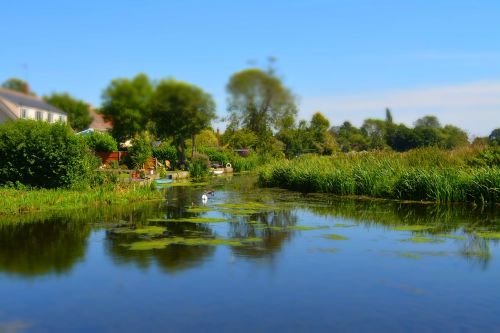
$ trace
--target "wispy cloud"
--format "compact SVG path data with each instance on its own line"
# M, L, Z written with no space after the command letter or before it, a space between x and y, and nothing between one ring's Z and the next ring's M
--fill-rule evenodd
M391 107L395 120L410 125L419 117L429 114L433 114L439 117L442 123L453 124L465 129L472 135L488 135L493 128L500 127L500 81L482 81L456 85L425 87L408 90L383 91L340 96L306 96L302 98L300 117L308 118L316 111L321 111L336 124L348 119L359 126L365 118L376 117L383 118L385 107Z

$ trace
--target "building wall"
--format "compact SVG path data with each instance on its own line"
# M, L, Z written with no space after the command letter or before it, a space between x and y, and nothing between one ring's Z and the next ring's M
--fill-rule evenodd
M20 118L39 120L41 120L53 122L61 121L63 122L67 122L67 116L52 112L38 109L30 108L22 106L23 107L18 107L18 113L20 116ZM39 114L39 118L37 118L37 113ZM50 118L51 115L53 119L48 119Z

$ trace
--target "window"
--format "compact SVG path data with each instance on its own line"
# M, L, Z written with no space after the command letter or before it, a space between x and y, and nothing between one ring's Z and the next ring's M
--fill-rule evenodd
M48 122L53 122L53 114L49 112L47 118Z
M43 120L43 115L41 111L36 111L36 120Z
M23 108L21 108L21 118L26 119L28 117L28 113L27 109Z

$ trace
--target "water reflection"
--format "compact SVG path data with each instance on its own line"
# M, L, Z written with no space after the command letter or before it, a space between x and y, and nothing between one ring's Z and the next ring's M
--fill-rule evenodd
M255 187L255 179L251 177L216 178L210 185L172 187L165 190L165 201L144 204L52 213L19 216L0 219L0 272L25 276L35 276L54 273L59 274L70 271L77 262L84 260L89 236L93 232L101 234L104 240L104 254L109 256L114 264L134 266L146 269L155 265L168 274L197 267L216 255L217 246L204 244L171 244L162 248L139 251L131 250L128 245L139 240L153 240L165 238L192 239L213 239L234 240L234 243L225 244L235 256L247 259L272 260L295 238L299 235L298 227L327 222L330 229L343 221L355 225L358 234L386 231L392 240L404 230L408 237L419 236L419 242L425 237L451 243L455 248L454 252L481 269L487 269L493 257L490 246L499 241L479 236L478 231L500 231L500 224L495 207L482 208L463 205L427 205L375 200L349 200L326 195L309 195L274 189L259 189ZM229 219L229 223L170 223L152 222L151 219L176 219L185 218L221 217ZM163 232L150 235L146 234L112 232L119 227L132 230L146 226L155 226L163 228ZM201 194L206 188L214 189L217 193L204 207L201 202ZM255 239L250 243L236 243L246 239ZM413 253L403 253L410 258ZM238 204L245 206L238 211Z
M0 224L0 271L3 272L27 277L54 273L59 274L70 271L77 262L84 259L90 228L89 224L59 219L49 219L51 220L29 223L7 224Z

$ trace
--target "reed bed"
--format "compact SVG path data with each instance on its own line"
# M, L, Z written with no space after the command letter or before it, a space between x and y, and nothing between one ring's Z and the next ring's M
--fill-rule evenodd
M279 187L304 192L332 193L338 195L362 195L374 197L407 200L441 202L471 202L484 204L489 203L495 204L500 202L500 168L496 166L472 166L468 158L470 152L447 152L434 149L423 149L406 153L379 152L344 154L328 157L312 156L304 156L291 160L274 161L259 170L259 181L261 185L269 187Z

